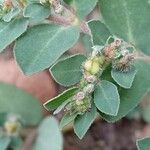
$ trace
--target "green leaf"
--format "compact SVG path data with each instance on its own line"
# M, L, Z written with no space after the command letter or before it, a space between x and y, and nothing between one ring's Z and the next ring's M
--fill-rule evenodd
M142 114L144 121L148 122L149 124L150 122L150 105L149 104L145 106L144 106Z
M70 86L75 84L79 82L82 76L82 72L81 68L82 64L86 59L87 58L83 55L79 54L75 55L74 55L70 57L60 61L54 65L50 69L50 71L52 75L56 82L57 82L61 85L66 86Z
M119 70L112 69L111 74L112 77L121 87L126 88L131 88L133 82L136 74L137 72L136 68L135 67L131 67L133 68L127 72L117 71Z
M8 147L10 143L11 142L10 137L6 136L0 136L0 150L7 150Z
M129 42L130 42L145 53L150 55L150 51L149 49L150 45L149 41L150 37L150 14L149 16L150 8L149 6L150 4L148 0L103 0L99 0L101 13L105 22L109 28L112 33L120 37Z
M74 87L72 88L71 88L65 91L56 97L55 97L52 99L51 99L44 104L44 107L48 110L53 110L60 106L62 103L70 98L75 94L78 89L79 88Z
M19 65L25 74L31 74L45 69L51 66L59 57L76 43L79 37L79 29L76 27L72 26L68 26L66 27L54 24L46 24L44 25L38 25L34 27L29 29L26 34L25 34L20 38L17 40L16 45L14 49L16 60Z
M118 91L116 86L112 83L108 81L102 80L97 86L94 92L94 101L97 108L102 112L109 115L116 116L118 112L119 108L120 100Z
M31 20L38 21L44 20L46 18L50 15L50 8L38 3L33 3L29 4L25 9L24 12L23 16L24 14L24 17L29 17Z
M23 18L21 19L17 19L10 21L12 22L7 23L3 21L0 21L0 52L4 51L2 50L4 49L15 40L23 33L26 31L28 24L28 20Z
M5 15L4 15L2 19L6 22L9 22L18 15L19 15L20 11L21 10L17 8L13 8L12 10Z
M0 126L3 126L6 120L6 118L7 114L5 113L0 113Z
M94 45L104 45L109 37L111 36L111 34L108 29L105 25L105 24L98 20L95 20L88 23L88 24L91 30L93 41Z
M70 123L74 121L74 120L77 116L77 114L69 115L71 114L65 114L61 120L60 124L60 128L61 130Z
M73 6L77 13L77 16L82 20L83 19L93 10L97 3L97 0L72 0L71 6L72 5Z
M129 89L119 88L120 100L120 105L118 113L117 117L116 115L115 117L103 114L100 115L107 121L110 122L114 122L120 119L129 113L129 111L130 111L137 106L145 95L146 94L150 91L150 80L149 76L150 72L150 64L146 62L142 61L136 61L135 64L135 66L138 71L135 77L132 87Z
M93 45L92 40L90 35L86 34L84 34L81 38L83 45L86 50L86 52L85 52L88 57L89 53L90 53L94 50L92 49Z
M150 146L150 138L146 138L138 140L137 141L136 143L138 150L149 150Z
M38 136L35 143L34 148L34 150L62 150L63 148L63 141L61 133L59 130L58 123L56 119L52 117L48 117L43 120L43 121L40 125L38 131Z
M10 144L12 149L15 150L20 150L23 143L22 139L20 138L22 137L12 137L11 139L11 143Z
M74 130L77 136L81 139L82 139L91 125L96 118L97 114L97 111L95 105L93 104L91 109L90 111L85 113L85 114L77 116L77 117L74 122Z
M27 124L36 125L41 120L42 116L42 107L38 100L25 92L11 85L3 84L5 83L0 83L0 113L13 113L20 116Z

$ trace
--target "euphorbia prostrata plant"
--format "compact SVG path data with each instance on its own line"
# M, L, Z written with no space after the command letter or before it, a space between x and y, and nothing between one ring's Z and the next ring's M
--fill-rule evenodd
M43 0L39 1L25 0L0 0L0 49L1 53L10 43L14 42L14 56L17 63L20 67L24 74L29 75L43 70L49 68L54 80L67 89L59 95L48 101L43 106L48 110L55 110L54 115L60 112L64 114L60 124L61 129L72 121L75 133L81 140L94 120L99 115L108 122L115 122L128 114L142 99L150 91L150 63L144 60L143 53L150 55L149 45L150 37L150 2L147 0L68 0L61 1L57 0ZM87 51L83 54L66 55L67 51L71 48L78 42L79 37ZM89 20L85 17L98 5L97 10L99 14L96 19Z

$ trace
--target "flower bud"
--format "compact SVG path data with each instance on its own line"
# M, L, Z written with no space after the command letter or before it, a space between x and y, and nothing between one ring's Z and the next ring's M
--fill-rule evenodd
M93 62L92 66L90 70L90 73L93 75L97 74L100 70L100 67L98 63L97 62Z
M97 80L95 76L93 75L85 75L85 77L84 77L87 82L92 83L93 83Z
M92 60L87 60L84 64L84 68L86 71L90 71L92 67L92 62L93 64Z
M82 92L78 92L75 97L76 97L76 100L81 100L85 98L85 93L81 91Z
M99 64L102 65L103 65L104 61L105 61L105 57L104 56L100 56L99 59Z
M80 100L76 100L76 105L79 105L77 106L82 105L84 104L84 102Z

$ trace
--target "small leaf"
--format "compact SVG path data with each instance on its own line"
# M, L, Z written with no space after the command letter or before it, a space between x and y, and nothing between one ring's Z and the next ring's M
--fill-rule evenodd
M73 0L70 2L68 3L71 4L73 6L77 13L77 16L82 20L83 19L93 10L97 3L97 0Z
M5 15L4 15L2 19L6 22L10 22L12 19L18 15L19 15L20 11L21 10L17 8L13 8L12 10Z
M23 18L21 19L17 19L10 21L12 22L7 23L3 21L0 21L0 52L1 52L10 44L15 40L23 33L26 31L28 24L28 20Z
M59 130L58 123L56 119L52 117L48 117L43 120L43 121L40 125L38 129L38 136L35 143L34 148L34 150L62 150L63 148L63 141L61 133Z
M118 91L116 86L112 83L108 81L102 80L97 86L94 92L94 101L97 108L102 112L109 115L116 116L118 112L119 108L120 100Z
M150 138L146 138L138 140L137 141L136 143L138 150L149 150L150 146Z
M61 130L70 123L74 121L74 120L77 116L77 114L69 115L71 114L66 114L66 116L65 114L61 120L60 124L60 128Z
M29 124L34 125L38 124L42 117L42 107L41 105L36 98L35 98L22 90L19 89L14 86L2 83L0 83L0 113L12 113L20 116L25 122L25 123Z
M129 89L119 88L120 101L120 105L119 110L117 116L111 116L104 114L101 113L101 115L106 121L110 122L114 122L118 120L119 120L126 115L134 108L138 105L145 95L146 94L150 91L150 80L149 76L150 72L150 64L146 62L139 60L137 61L135 61L135 67L136 67L138 71L135 77L132 87ZM109 73L110 75L110 72Z
M31 20L38 21L44 20L46 18L50 15L50 8L38 3L33 3L29 4L25 9L24 12L24 17L29 17Z
M78 89L79 88L74 87L72 88L71 88L65 91L56 97L55 97L52 99L51 99L44 104L44 107L48 110L53 110L59 107L62 103L70 98L75 94Z
M55 80L55 81L64 86L70 86L75 84L79 82L82 76L82 73L81 68L82 64L86 59L87 58L83 55L79 54L78 55L74 55L70 57L60 61L53 66L52 67L50 70L51 73Z
M96 118L97 114L97 111L95 105L93 104L91 109L90 111L85 113L85 114L77 116L74 122L74 130L77 136L81 139L82 139L91 125Z
M69 99L65 101L52 113L55 115L62 111L67 104L72 100L70 99Z
M22 139L20 138L22 137L12 137L11 139L11 143L10 144L12 149L15 150L20 150L23 143Z
M98 20L93 20L95 21L90 21L88 24L91 30L93 41L94 45L104 45L109 37L111 36L111 34L105 24Z
M90 35L86 34L84 34L84 36L83 34L81 38L84 48L85 46L86 52L85 51L86 55L90 55L88 54L90 53L94 50L92 49L93 45L92 40Z
M0 136L0 150L7 150L8 147L11 141L10 137L6 136Z
M31 28L27 31L27 33L17 40L16 45L14 51L16 60L19 65L25 74L32 74L38 72L47 68L51 66L59 57L76 43L79 37L79 29L76 27L72 26L68 26L66 27L54 24L46 24L42 25L38 25Z
M117 71L119 70L112 69L111 74L112 77L121 87L126 88L131 88L133 82L136 74L137 73L137 69L136 71L135 67L131 67L133 68L127 72Z
M7 114L5 113L0 113L0 126L3 126L6 120L6 118Z

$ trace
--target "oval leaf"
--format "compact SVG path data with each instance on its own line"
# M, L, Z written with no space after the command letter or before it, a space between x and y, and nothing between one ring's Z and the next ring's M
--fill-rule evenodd
M66 27L53 24L47 24L43 25L38 25L34 27L29 29L27 33L17 40L16 45L14 50L16 59L17 62L25 74L31 74L45 69L49 67L66 51L74 45L77 41L79 37L79 29L76 27L72 26L68 26Z
M111 35L111 34L105 24L98 20L95 20L88 23L88 24L91 30L93 41L94 45L105 45L105 44L107 40Z
M42 116L42 107L38 100L25 92L11 85L7 85L7 84L0 83L0 113L13 113L21 116L25 123L35 125L41 120Z
M91 109L90 111L85 113L85 114L77 116L74 122L74 130L77 136L81 139L82 139L91 125L96 118L97 114L97 110L94 104L93 104Z
M97 3L97 0L68 0L70 1L66 0L65 1L65 2L73 6L76 11L76 13L79 18L79 19L83 19L93 10Z
M150 55L150 51L149 49L150 45L149 41L150 37L150 14L149 16L150 8L150 4L148 0L103 0L99 0L101 13L105 22L109 28L112 33L126 40L136 46L144 52Z
M60 124L60 128L61 130L66 126L72 122L74 121L74 120L77 116L77 114L69 115L71 114L66 114L66 116L65 114L61 120Z
M136 74L137 73L137 69L136 71L135 67L131 67L133 68L127 72L117 71L119 70L112 69L111 74L112 77L121 87L126 88L131 88L133 82Z
M21 19L17 19L10 21L12 22L7 23L3 21L0 21L0 52L1 52L10 44L15 40L23 33L26 31L28 24L28 20L23 18Z
M25 8L24 13L24 15L23 13L24 17L28 17L33 20L39 21L40 19L40 21L45 19L46 18L50 15L50 8L38 3L32 3L30 4Z
M58 108L63 102L67 100L75 94L78 89L79 88L74 87L72 88L71 88L65 91L56 97L55 97L52 99L51 99L44 104L44 107L48 110L53 110Z
M8 147L11 141L10 137L8 136L0 136L0 150L6 150Z
M70 86L75 84L79 82L82 76L81 66L82 64L86 59L87 58L83 55L78 54L80 55L75 55L60 61L53 66L52 67L50 70L50 71L52 75L55 80L55 81L64 86Z
M120 119L129 113L129 111L130 111L137 106L145 95L146 94L150 91L150 77L149 79L150 71L150 64L146 62L142 61L136 61L135 63L135 67L136 67L138 71L135 77L132 87L129 89L127 89L119 88L120 100L120 105L118 113L118 115L114 117L112 116L110 116L103 114L100 115L107 121L110 122L114 122Z
M118 112L119 108L120 100L118 91L116 86L112 83L108 81L103 80L103 81L100 82L97 86L94 92L94 101L97 108L102 112L106 114L113 115L111 116L116 116Z
M136 143L138 150L149 150L150 146L150 138L146 138L138 140L137 141Z
M40 125L38 129L38 136L35 143L34 148L34 150L62 150L63 148L63 141L61 133L59 130L58 123L56 119L52 117L48 117L43 120L43 121Z

